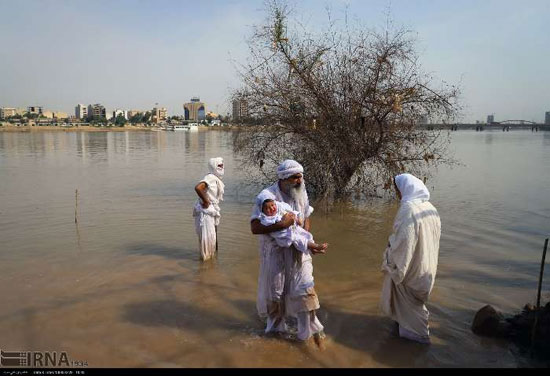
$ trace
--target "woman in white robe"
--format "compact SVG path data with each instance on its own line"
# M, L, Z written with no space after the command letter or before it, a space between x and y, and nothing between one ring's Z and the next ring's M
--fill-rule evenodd
M389 238L389 242L383 256L382 269L385 275L381 295L381 308L384 313L389 316L399 324L399 336L423 343L430 343L428 319L429 313L425 305L427 301L434 284L437 268L441 227L440 218L436 209L429 201L430 193L422 181L410 174L402 174L395 177L394 182L398 195L401 199L401 203L393 225L393 232Z
M210 172L198 183L195 189L199 197L193 209L193 216L195 219L195 226L196 232L199 238L199 248L201 259L205 261L212 258L217 250L217 227L219 224L221 215L219 204L223 199L224 188L224 184L221 179L224 174L223 158L219 157L209 159L209 168Z

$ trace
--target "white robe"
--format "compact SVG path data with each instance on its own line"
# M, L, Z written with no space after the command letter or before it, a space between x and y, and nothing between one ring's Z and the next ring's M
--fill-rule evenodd
M278 302L283 305L283 314L293 316L298 319L298 339L305 340L313 334L322 331L323 327L313 311L320 307L314 288L312 257L309 250L304 253L295 251L292 247L280 247L275 239L268 234L261 234L260 239L260 268L258 280L257 311L260 317L267 318L268 323L266 331L275 330L284 330L284 321L281 325L271 322L268 313L273 306L271 302ZM277 181L266 189L275 195L276 200L289 204L292 209L301 213L302 218L308 218L314 210L307 199L303 205L299 205L291 198L280 191ZM261 220L261 212L258 205L254 205L251 220L256 219ZM295 262L297 256L300 262Z
M200 182L205 182L207 185L206 195L211 204L205 210L202 206L200 197L197 201L193 209L193 216L195 219L195 229L199 239L199 251L202 260L208 260L215 254L217 237L216 232L216 225L218 227L221 215L219 204L223 199L223 192L224 188L223 183L218 177L210 173L205 176Z
M308 243L313 241L313 235L295 223L287 228L269 233L269 236L275 239L275 240L280 247L287 248L293 245L301 252L308 253ZM268 216L262 212L260 215L260 221L262 225L269 226L282 220L282 218L286 213L290 212L294 213L297 217L301 217L301 213L292 209L289 204L279 201L275 201L277 209L276 215Z
M389 238L389 244L384 253L382 267L385 276L382 289L381 300L381 308L384 313L398 322L400 326L422 338L427 338L429 334L428 318L429 313L425 305L427 301L434 284L437 268L441 227L440 218L436 209L429 201L422 199L417 199L410 201L402 202L395 219L392 234Z
M256 302L256 307L260 317L267 317L268 308L271 301L281 301L286 282L288 286L286 290L290 293L286 297L287 309L290 308L291 312L297 311L288 305L290 296L307 295L307 288L313 285L313 267L311 263L311 253L302 253L302 268L296 268L293 262L293 258L292 249L280 247L275 239L268 234L263 234L258 236L260 237L260 272L258 278L258 294ZM301 213L302 218L308 218L314 210L310 205L308 199L301 208L289 197L280 191L277 181L266 189L274 195L276 200L289 204L292 209ZM250 220L256 219L261 220L261 211L257 204L254 206ZM285 264L289 265L285 269Z

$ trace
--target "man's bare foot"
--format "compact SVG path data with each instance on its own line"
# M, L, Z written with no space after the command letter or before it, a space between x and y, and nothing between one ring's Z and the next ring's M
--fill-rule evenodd
M326 253L326 249L327 249L329 244L328 243L324 243L320 244L312 243L311 247L310 248L314 254L318 253L322 253L322 254Z
M322 330L321 332L315 333L313 336L315 344L322 350L325 350L326 347L325 346L324 340L326 337L326 336Z

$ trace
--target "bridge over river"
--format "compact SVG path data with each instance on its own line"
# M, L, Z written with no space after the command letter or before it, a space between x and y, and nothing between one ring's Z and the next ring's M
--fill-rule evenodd
M473 124L467 123L445 124L431 124L423 125L421 126L430 129L448 129L452 131L463 130L474 130L478 131L491 130L495 130L508 131L517 129L530 130L534 132L543 131L550 131L550 125L546 125L529 121L521 120L506 120L499 122L493 122L489 124Z

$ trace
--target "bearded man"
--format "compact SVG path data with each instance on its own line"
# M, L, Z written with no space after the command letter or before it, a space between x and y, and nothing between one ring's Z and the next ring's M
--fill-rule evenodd
M281 221L268 226L262 225L259 218L261 213L258 205L254 205L251 220L251 230L253 234L260 235L260 267L258 283L257 308L260 317L267 318L266 333L275 332L287 332L285 316L296 317L298 326L297 339L304 341L313 336L317 340L323 337L323 327L316 315L316 310L320 307L317 295L314 289L312 260L311 255L300 252L292 246L287 248L279 247L273 238L266 234L284 229L295 223L296 219L294 213L288 213L284 215ZM278 181L261 192L268 191L275 196L276 200L284 202L290 205L294 211L299 211L303 220L303 227L306 231L310 231L310 221L309 217L314 209L310 206L303 176L303 167L297 162L293 160L285 160L277 168Z

